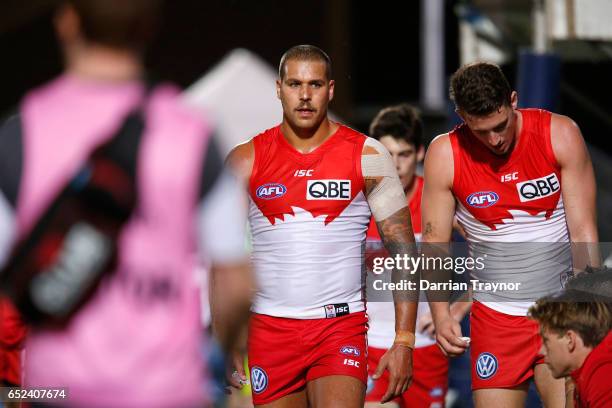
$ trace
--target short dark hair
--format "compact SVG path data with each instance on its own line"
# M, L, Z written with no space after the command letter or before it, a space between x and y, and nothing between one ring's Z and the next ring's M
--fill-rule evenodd
M493 113L503 106L510 106L512 90L507 79L498 65L486 62L477 62L460 67L451 77L450 84L450 98L454 101L457 108L458 109L470 115L483 116Z
M81 30L87 40L103 45L136 50L141 50L150 42L154 34L161 11L163 0L66 0L66 3L72 6L80 18Z
M332 71L331 60L327 54L324 51L317 47L312 45L298 45L293 47L292 47L283 54L280 61L278 74L280 79L284 78L285 66L288 60L317 61L325 63L326 67L326 76L329 81L332 77Z
M422 145L423 131L423 126L419 111L414 107L403 102L402 104L386 107L379 112L373 120L370 126L369 135L378 140L382 137L388 135L406 142L413 145L418 148Z
M612 328L612 304L600 301L581 301L580 294L576 291L571 289L565 291L558 295L541 298L529 309L529 316L538 322L542 327L562 336L567 330L572 330L578 333L587 347L595 347L605 338Z

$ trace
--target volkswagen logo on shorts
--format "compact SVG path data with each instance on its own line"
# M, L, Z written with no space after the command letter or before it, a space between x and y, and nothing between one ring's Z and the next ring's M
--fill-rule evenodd
M262 392L267 388L268 384L268 379L267 375L264 370L259 367L255 366L251 368L251 381L252 389L254 393L258 394Z
M496 358L493 354L486 352L482 352L478 357L476 364L476 368L477 374L479 378L485 380L490 378L496 374L498 367L498 362Z

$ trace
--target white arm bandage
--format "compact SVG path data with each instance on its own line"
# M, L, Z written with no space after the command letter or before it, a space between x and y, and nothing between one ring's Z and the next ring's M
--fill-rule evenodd
M370 193L367 198L370 208L376 222L382 221L395 213L399 210L407 206L407 200L397 173L396 168L390 155L385 147L378 141L372 138L367 138L363 148L370 147L377 151L379 154L362 154L361 161L362 172L364 179L371 178L381 179L377 185Z

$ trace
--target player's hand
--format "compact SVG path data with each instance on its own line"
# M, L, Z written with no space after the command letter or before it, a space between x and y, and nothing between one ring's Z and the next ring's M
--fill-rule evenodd
M228 365L226 375L226 379L229 385L237 389L242 389L244 385L248 382L244 368L245 357L243 353L236 352L231 355L231 361Z
M402 345L393 345L381 358L376 371L373 376L374 381L379 379L386 368L389 372L389 385L384 395L381 400L382 404L388 402L404 393L410 385L412 381L412 349Z
M420 316L417 322L417 330L421 333L426 335L435 340L435 327L433 319L431 312L427 312ZM470 302L460 301L461 302L456 302L450 305L450 313L453 319L460 322L470 309L471 304Z
M436 336L437 344L445 355L451 357L455 357L464 353L467 349L469 345L468 341L461 339L462 336L460 324L453 318L449 316L438 323L436 329Z
M455 302L450 305L450 314L454 320L460 323L468 312L470 311L472 305L472 301L460 300Z

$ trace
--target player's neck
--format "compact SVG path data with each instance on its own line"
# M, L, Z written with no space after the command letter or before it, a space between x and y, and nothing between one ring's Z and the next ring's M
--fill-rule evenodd
M315 128L307 129L299 128L292 126L287 120L283 120L281 127L282 134L288 142L297 150L302 153L310 153L322 144L337 131L339 125L330 121L327 117Z
M82 46L78 51L68 53L66 72L71 75L90 80L120 82L134 80L142 78L144 72L144 68L139 56L135 53L130 51L95 45Z
M517 109L515 109L514 112L516 122L515 131L515 135L512 148L511 149L509 153L511 153L518 146L521 136L523 126L523 122L522 113Z
M574 371L579 368L584 364L584 362L591 352L592 352L593 348L591 347L582 346L579 350L576 351L576 356L573 362L573 364L570 371Z

